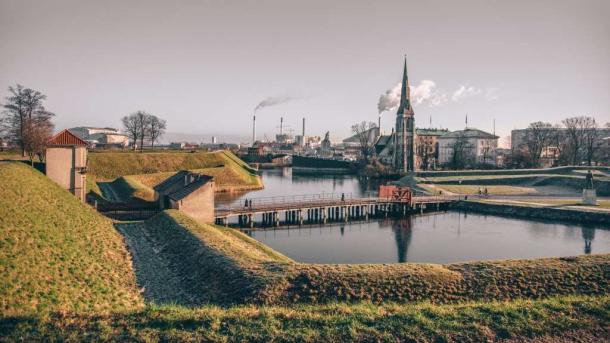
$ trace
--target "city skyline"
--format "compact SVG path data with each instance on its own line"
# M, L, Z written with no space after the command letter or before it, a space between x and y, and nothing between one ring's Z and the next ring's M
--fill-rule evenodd
M56 129L78 126L120 126L120 117L138 110L146 110L168 120L168 132L199 136L220 135L249 138L254 108L264 100L279 100L277 105L260 108L257 112L257 136L273 138L281 116L286 124L299 133L302 117L307 117L307 134L322 135L329 130L333 139L348 137L351 124L365 120L377 122L380 97L390 105L402 75L402 60L407 53L416 125L461 129L468 113L468 125L492 132L494 119L498 136L508 136L511 129L526 127L531 122L540 120L557 123L567 116L592 115L602 125L609 120L610 60L609 25L605 18L610 9L606 1L543 1L533 4L526 2L481 1L416 3L412 2L385 2L375 5L363 2L304 3L215 1L204 2L186 1L177 6L165 1L119 3L109 6L93 2L56 1L51 3L0 0L0 85L4 99L7 87L19 83L47 94L47 107L56 113ZM383 112L381 129L389 131L395 120L396 108Z

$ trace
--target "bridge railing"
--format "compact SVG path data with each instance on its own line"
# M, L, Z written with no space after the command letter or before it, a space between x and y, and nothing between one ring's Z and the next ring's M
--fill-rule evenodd
M252 199L245 198L240 200L240 201L229 204L224 204L220 205L215 209L221 211L238 210L248 208L254 208L270 207L276 205L280 205L284 206L292 204L301 204L324 203L336 202L341 200L350 201L355 199L352 193L319 193L317 194L294 195L251 198Z

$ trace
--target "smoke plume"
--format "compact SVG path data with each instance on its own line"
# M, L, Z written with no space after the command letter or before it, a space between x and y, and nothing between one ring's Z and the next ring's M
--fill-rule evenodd
M412 100L413 105L419 105L423 103L428 103L428 105L432 107L441 105L447 102L447 95L436 90L436 83L431 80L422 80L417 86L410 86L411 102ZM378 102L378 109L379 113L396 109L400 103L401 84L399 82L398 84L381 95Z
M287 96L271 96L264 99L254 108L254 112L255 112L266 107L269 107L288 102L295 99L295 97Z

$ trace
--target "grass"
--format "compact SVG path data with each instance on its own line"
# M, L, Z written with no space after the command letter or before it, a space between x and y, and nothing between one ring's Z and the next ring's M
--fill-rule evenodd
M495 174L493 175L472 175L440 176L420 178L422 180L430 183L434 183L468 181L499 180L513 180L513 182L524 180L533 180L544 177L561 179L562 178L580 179L584 179L584 177L580 175L567 175L545 174L527 174L523 175L517 174L518 175L506 174Z
M564 199L558 198L554 199L544 198L516 198L511 200L517 201L523 203L529 203L538 205L559 206L581 206L585 208L591 208L610 209L610 200L598 200L598 206L594 206L582 204L582 202L571 199Z
M483 192L486 188L489 195L525 195L536 194L538 193L536 189L531 187L508 186L498 185L464 185L442 184L434 185L435 190L442 190L457 194L478 194L479 190ZM434 190L428 187L430 185L421 184L425 189Z
M174 306L148 307L144 310L104 315L67 313L40 317L0 318L0 325L5 341L161 341L266 342L272 341L293 342L320 342L363 341L392 342L402 341L417 342L477 342L527 338L545 338L549 341L559 338L576 338L580 341L604 341L609 338L607 327L610 316L610 297L568 296L539 300L520 300L508 302L472 303L453 305L437 305L426 303L408 305L391 303L380 305L365 303L352 305L337 303L317 306L305 305L286 307L237 306L226 309L208 306L195 309Z
M198 294L202 303L211 301L216 304L251 303L257 304L326 303L336 301L356 302L367 301L378 303L393 301L404 303L422 301L441 303L486 300L509 300L519 298L536 298L571 294L604 295L610 288L610 255L598 255L563 258L474 262L442 265L438 264L304 264L295 262L242 234L226 228L198 223L178 211L169 210L151 219L138 231L155 238L158 248L173 259L174 270L183 270L182 278L189 278L191 293Z
M0 225L2 232L0 239L0 306L3 315L53 311L108 311L132 309L142 304L142 299L139 294L129 255L122 237L114 228L111 221L101 215L34 169L22 163L0 163L0 183L2 187L0 199Z
M95 175L102 180L111 180L126 175L150 174L164 172L174 172L183 169L190 170L220 167L230 163L250 172L254 172L246 164L229 151L203 152L190 153L172 151L174 152L137 153L112 152L97 153L93 152L89 154L88 166L90 173Z
M186 169L212 176L214 177L217 192L241 191L259 189L263 187L261 180L249 166L229 151L217 151L219 152L205 153L165 152L155 153L92 153L89 160L90 176L98 182L106 180L107 184L121 201L154 201L153 187L172 175L179 170Z
M28 160L28 157L26 157L22 156L21 152L17 150L7 150L3 151L0 151L0 161L22 160Z
M442 265L434 264L318 265L297 263L270 248L235 230L198 223L178 211L166 211L144 223L138 223L137 237L150 237L157 244L153 253L165 256L170 268L182 277L192 296L200 296L208 304L194 308L172 305L143 305L123 239L110 222L38 172L22 163L0 163L1 194L0 199L0 341L7 341L272 341L419 341L424 342L485 341L518 338L577 338L581 340L602 341L610 339L607 328L610 318L610 254L562 258L477 262Z

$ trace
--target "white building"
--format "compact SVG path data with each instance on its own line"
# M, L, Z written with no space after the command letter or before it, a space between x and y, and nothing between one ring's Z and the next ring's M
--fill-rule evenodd
M484 131L472 128L465 128L467 129L451 132L438 137L439 149L439 162L441 165L451 163L456 146L461 145L463 150L463 158L467 161L463 164L473 166L470 164L481 164L496 165L496 159L495 153L499 137Z
M90 144L95 146L106 147L115 147L124 148L129 145L129 139L127 135L120 133L118 129L110 128L84 127L76 127L68 129L69 131Z

